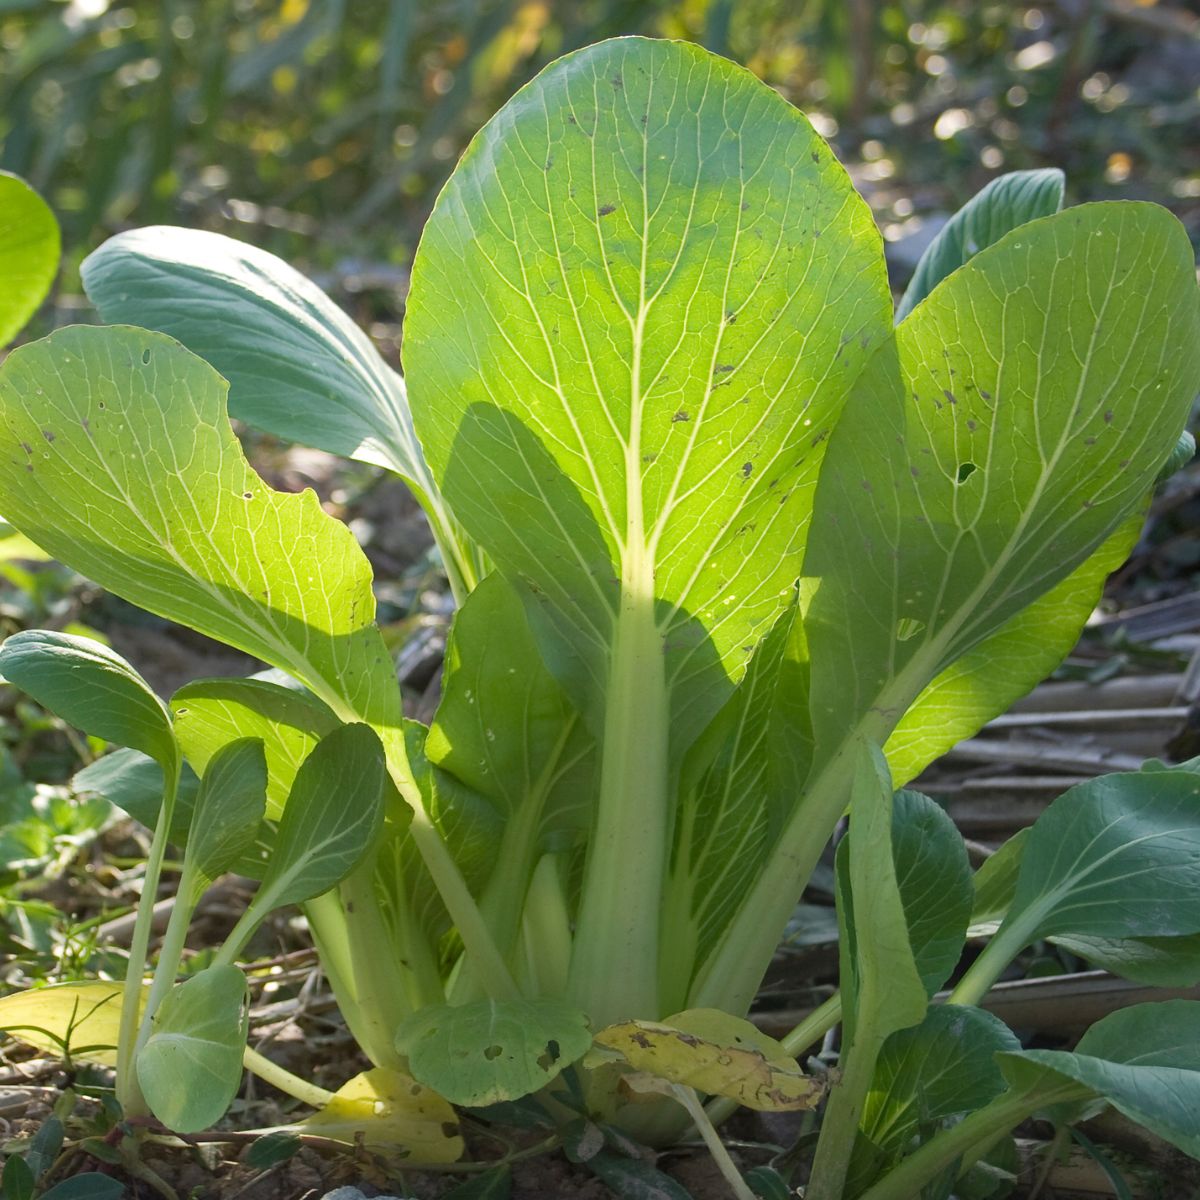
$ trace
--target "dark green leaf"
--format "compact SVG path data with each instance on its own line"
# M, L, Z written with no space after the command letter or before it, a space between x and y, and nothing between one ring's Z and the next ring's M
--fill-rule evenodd
M198 793L186 849L187 860L196 866L204 880L210 882L236 867L252 851L264 819L267 770L262 741L256 738L243 738L226 744L207 763Z
M19 1154L11 1154L5 1162L3 1172L0 1176L0 1188L3 1192L4 1200L32 1200L36 1181L25 1160Z
M1024 943L1054 934L1091 935L1103 937L1172 936L1200 932L1200 779L1190 772L1159 771L1111 774L1074 787L1053 802L1033 826L1025 842L1018 881L1008 914L997 936L1024 937Z
M93 736L149 754L166 770L173 770L179 754L167 709L132 666L109 648L91 639L47 630L27 630L11 635L0 647L0 674L70 724Z
M154 830L163 799L164 781L161 766L151 758L136 750L120 749L105 755L81 770L72 778L72 787L77 793L101 796L149 829ZM182 770L168 840L177 847L185 846L200 780L186 763Z
M1200 1132L1195 1115L1200 1111L1200 1001L1178 1000L1132 1006L1109 1015L1088 1029L1073 1053L1037 1049L999 1054L998 1063L1013 1087L1053 1096L1074 1085L1080 1095L1094 1094L1105 1099L1129 1119L1149 1129L1193 1157L1200 1157Z
M971 870L964 842L949 816L935 801L915 791L901 790L893 797L892 850L897 884L916 966L930 998L945 983L961 957L973 901Z
M39 1200L119 1200L126 1195L125 1187L118 1179L95 1172L84 1172L62 1181L43 1194Z
M947 1005L930 1007L921 1025L892 1033L881 1050L860 1122L862 1136L856 1144L847 1181L847 1196L855 1196L911 1149L915 1140L926 1140L947 1120L977 1109L1003 1092L1006 1084L995 1058L996 1052L1020 1050L1020 1043L1001 1021L980 1009Z
M982 250L1022 224L1058 212L1062 205L1065 180L1062 171L1055 167L1011 172L992 180L946 223L921 257L913 277L897 308L896 321L900 321L942 281Z
M387 777L382 748L376 734L366 724L343 725L321 739L299 768L278 830L272 855L259 892L252 903L260 911L303 901L325 892L342 880L368 852L381 826L384 813L383 797Z
M247 1165L257 1170L263 1170L290 1159L301 1147L301 1138L295 1134L284 1132L273 1132L265 1135L255 1140L245 1153L244 1160Z
M590 1159L586 1165L620 1200L692 1200L691 1196L678 1182L644 1161L622 1157L602 1151Z

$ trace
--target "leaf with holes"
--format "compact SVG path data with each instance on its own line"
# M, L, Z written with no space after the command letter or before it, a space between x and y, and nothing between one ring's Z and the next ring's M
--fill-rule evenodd
M396 1048L407 1057L412 1075L453 1103L473 1107L526 1096L541 1089L586 1052L593 1041L586 1018L566 1002L549 998L533 1000L481 1001L459 1006L440 1005L427 1007L407 1018L396 1033Z
M792 1111L815 1108L824 1092L821 1082L806 1075L779 1042L761 1033L749 1022L715 1010L694 1010L673 1015L661 1023L633 1020L610 1026L596 1033L596 1047L614 1051L635 1070L712 1095L727 1096L757 1111Z

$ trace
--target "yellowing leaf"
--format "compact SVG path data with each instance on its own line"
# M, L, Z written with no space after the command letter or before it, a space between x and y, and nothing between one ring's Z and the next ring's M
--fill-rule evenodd
M70 1057L108 1066L115 1065L121 1005L122 983L91 981L49 986L21 991L0 998L0 1030L12 1037L53 1054L69 1053Z
M596 1044L615 1050L635 1069L705 1093L727 1096L748 1107L761 1111L790 1111L815 1107L823 1090L819 1082L804 1075L796 1061L787 1054L781 1044L763 1034L749 1022L712 1009L696 1009L668 1018L665 1023L630 1020L607 1027L596 1034Z
M298 1125L301 1131L350 1143L361 1133L365 1144L394 1152L399 1146L408 1152L408 1160L414 1163L455 1163L462 1155L464 1146L453 1107L437 1093L401 1072L377 1067L357 1075L342 1087L328 1104Z

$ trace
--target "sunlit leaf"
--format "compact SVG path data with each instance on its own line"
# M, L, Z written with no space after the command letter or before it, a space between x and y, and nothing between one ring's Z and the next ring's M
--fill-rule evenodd
M10 993L0 999L0 1030L19 1040L55 1055L68 1051L71 1057L104 1065L114 1065L118 1037L123 984L97 981L57 984Z
M263 659L307 684L347 717L355 716L383 726L399 724L399 697L389 656L375 625L370 566L347 528L324 513L312 492L289 496L274 492L250 469L225 414L226 384L212 368L164 335L123 327L72 327L11 353L0 368L0 513L52 555L124 598Z
M437 1093L397 1070L376 1068L357 1075L341 1087L329 1103L299 1124L298 1130L353 1144L361 1138L363 1144L393 1152L405 1151L406 1163L454 1163L463 1155L464 1145L453 1108Z
M0 347L6 345L21 329L44 299L57 272L60 249L60 236L57 223L50 209L37 193L18 177L0 170Z

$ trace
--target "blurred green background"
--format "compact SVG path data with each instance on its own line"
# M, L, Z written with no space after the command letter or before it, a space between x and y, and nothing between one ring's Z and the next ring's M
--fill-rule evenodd
M474 130L543 65L565 51L604 37L630 32L693 39L748 66L804 110L834 143L874 206L901 276L942 217L1003 169L1054 164L1068 171L1070 201L1127 197L1154 199L1176 210L1200 242L1200 19L1185 5L1124 0L1063 0L1045 4L848 0L283 0L0 0L0 166L25 177L46 196L64 224L67 265L53 322L69 319L79 303L76 268L82 255L119 228L162 221L220 230L269 248L316 275L365 319L393 320L419 231L437 192Z

